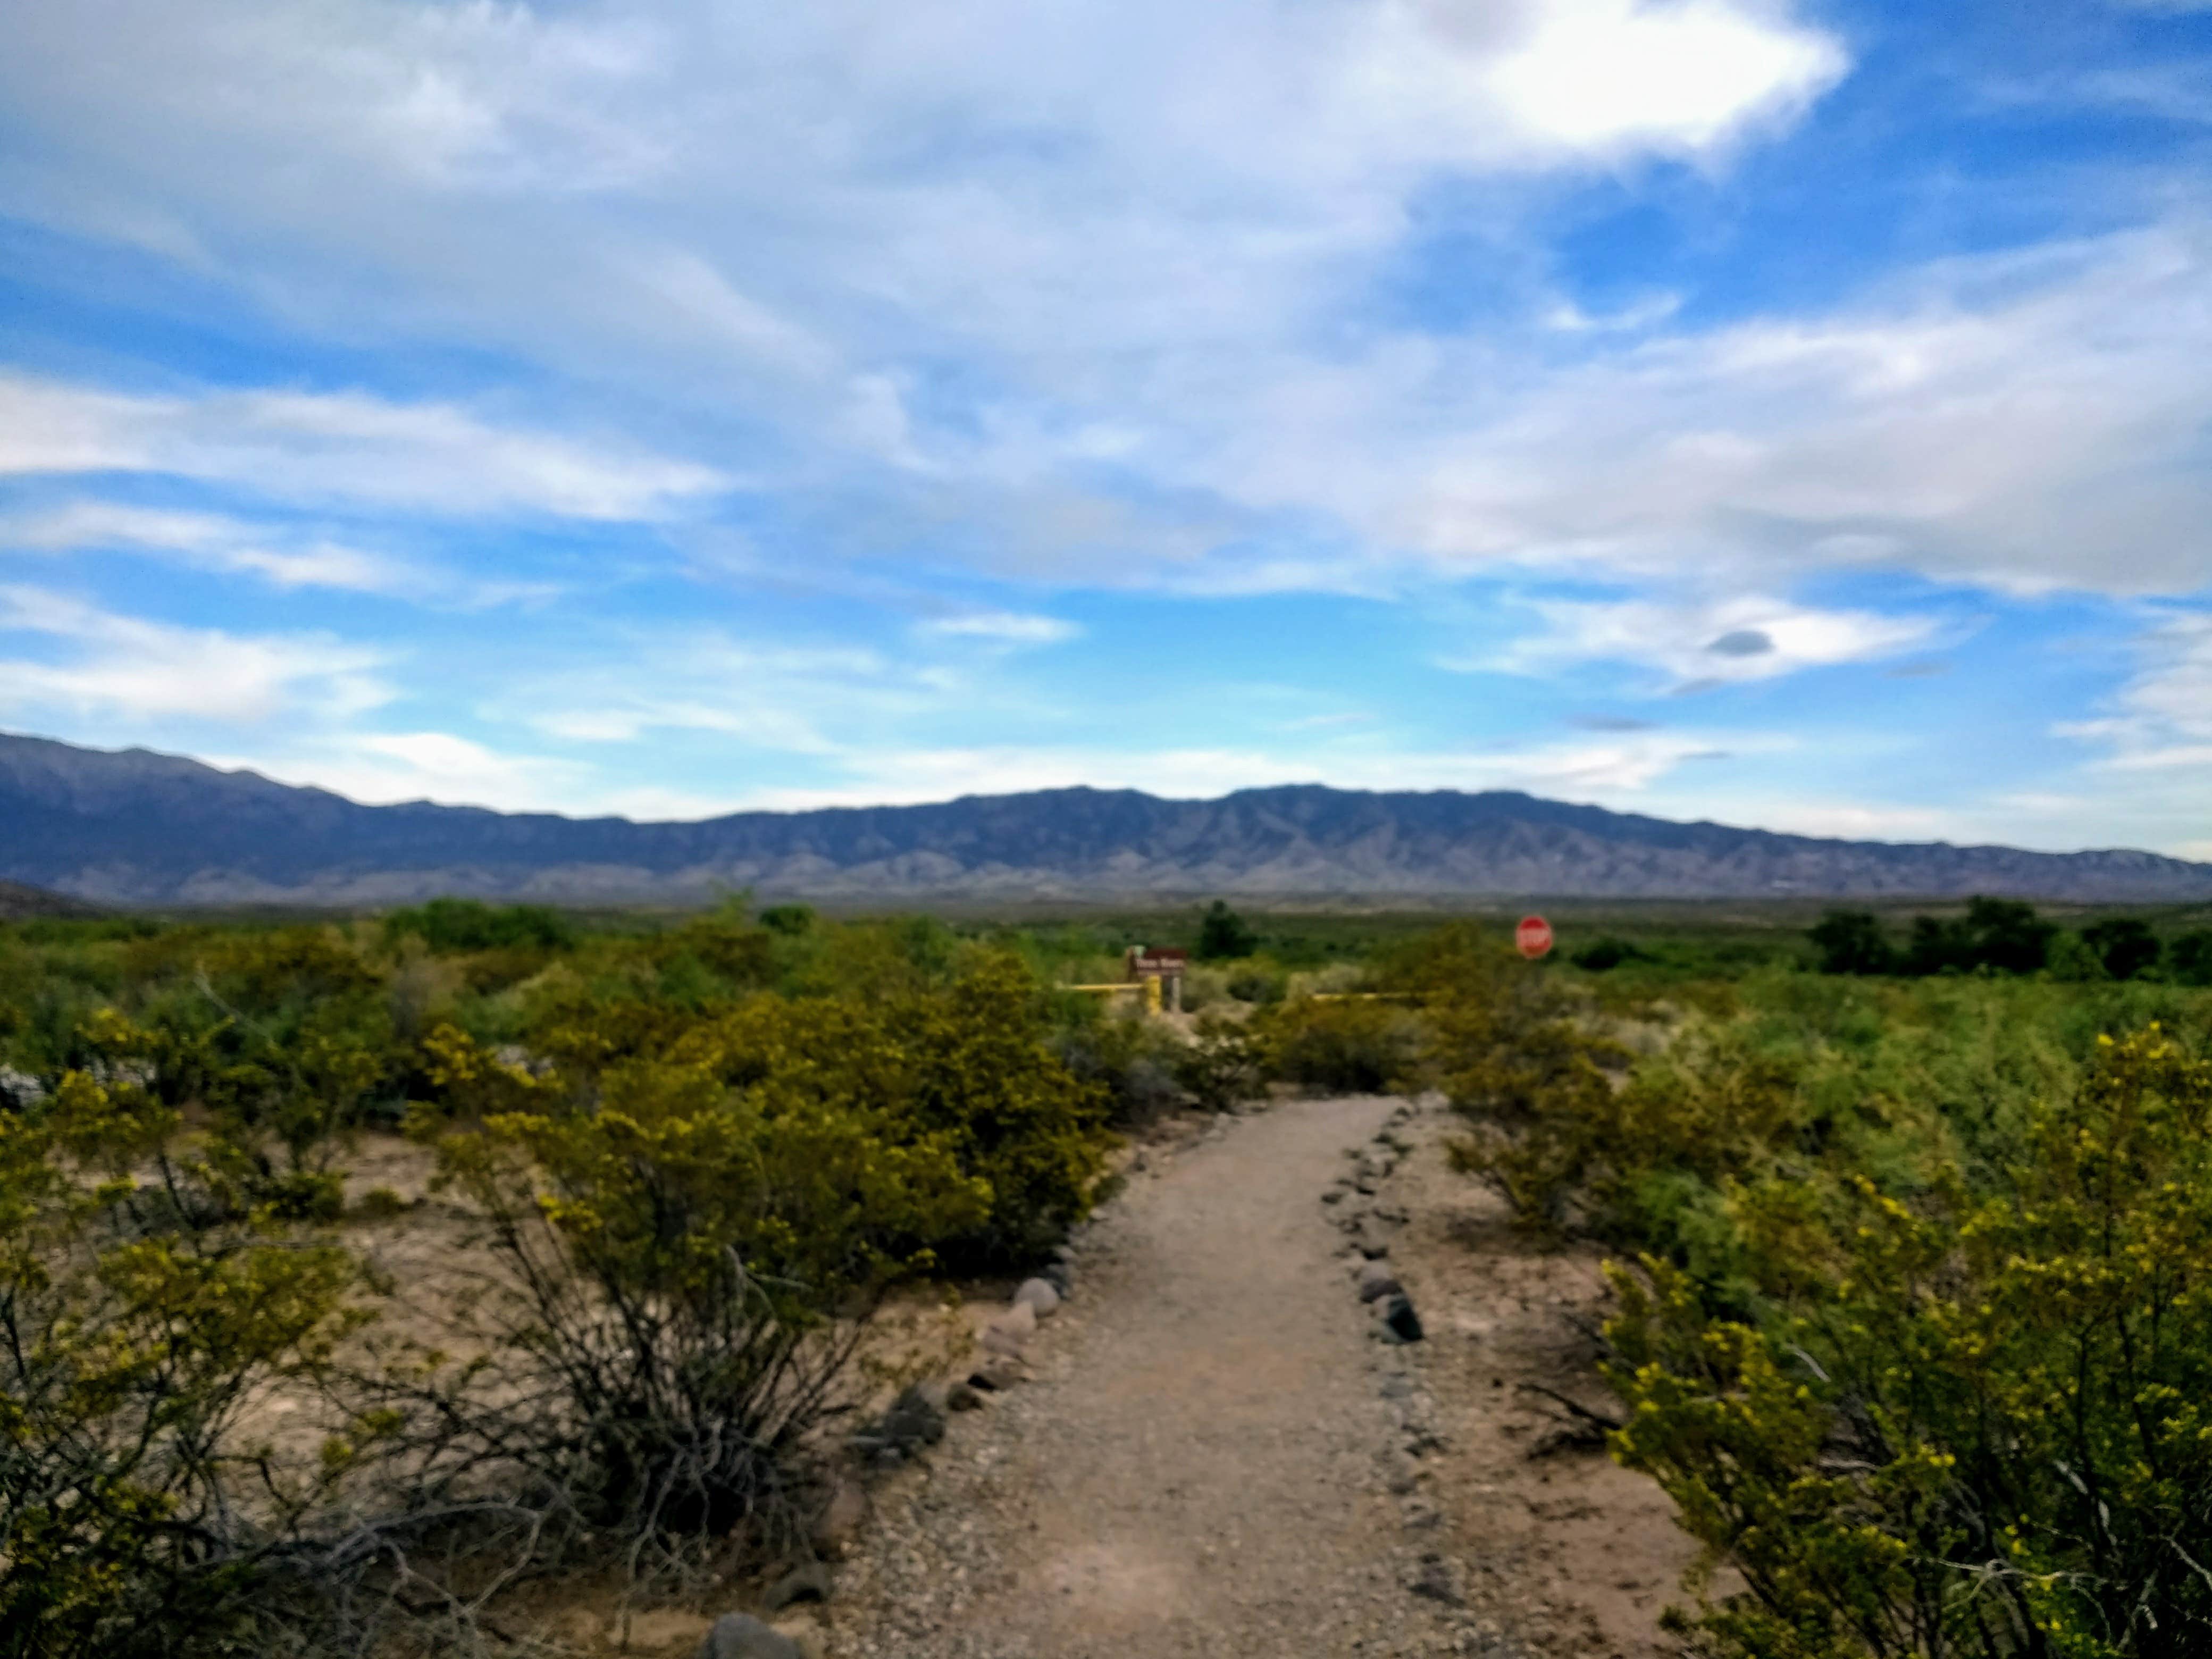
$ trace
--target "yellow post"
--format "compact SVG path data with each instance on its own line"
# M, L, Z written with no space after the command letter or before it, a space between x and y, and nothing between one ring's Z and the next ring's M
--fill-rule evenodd
M1161 1012L1163 1004L1161 980L1157 976L1149 976L1144 981L1146 1009L1148 1015L1157 1015Z

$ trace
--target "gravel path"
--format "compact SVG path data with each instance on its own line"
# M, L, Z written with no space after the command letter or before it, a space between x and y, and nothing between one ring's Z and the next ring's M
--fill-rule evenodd
M829 1650L842 1659L1123 1659L1128 1656L1516 1653L1520 1650L1462 1600L1462 1569L1443 1554L1408 1453L1423 1448L1423 1346L1386 1346L1356 1295L1322 1193L1390 1118L1397 1102L1365 1097L1288 1102L1225 1123L1170 1157L1158 1154L1082 1237L1072 1301L1030 1343L1035 1379L955 1419L943 1443L878 1488L876 1522L839 1576Z

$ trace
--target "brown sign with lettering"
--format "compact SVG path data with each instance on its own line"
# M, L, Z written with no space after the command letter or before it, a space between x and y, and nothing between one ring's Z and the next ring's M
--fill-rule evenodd
M1181 977L1187 972L1189 957L1188 950L1160 948L1132 947L1127 954L1127 971L1129 979Z

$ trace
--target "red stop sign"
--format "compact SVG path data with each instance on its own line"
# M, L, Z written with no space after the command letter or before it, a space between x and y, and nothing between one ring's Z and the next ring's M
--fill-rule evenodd
M1522 919L1516 927L1515 939L1517 948L1524 957L1533 960L1542 957L1551 951L1553 942L1553 930L1547 921L1540 915L1529 915Z

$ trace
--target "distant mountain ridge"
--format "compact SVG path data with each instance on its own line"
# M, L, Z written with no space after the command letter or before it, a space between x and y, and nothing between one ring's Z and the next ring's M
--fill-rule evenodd
M377 904L446 893L579 901L699 898L730 888L820 898L1135 898L1223 894L1251 897L1565 897L1938 896L1983 892L2055 899L2156 902L2212 898L2212 866L2125 849L2051 854L2005 848L1850 842L1669 821L1503 792L1367 793L1310 785L1244 790L1206 802L1163 799L1138 792L1069 788L918 805L740 813L696 823L643 823L412 803L380 807L143 750L107 751L0 733L0 878L101 902Z

